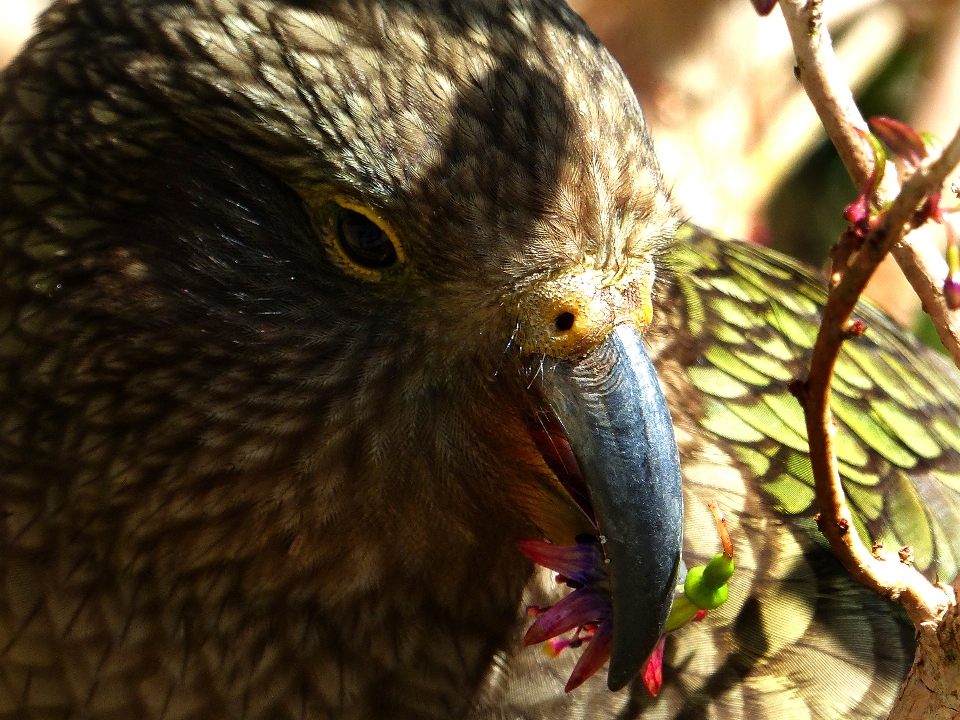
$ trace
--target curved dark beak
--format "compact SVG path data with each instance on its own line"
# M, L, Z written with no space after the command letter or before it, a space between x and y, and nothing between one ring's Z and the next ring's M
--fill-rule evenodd
M602 343L580 360L559 362L553 371L544 373L545 398L563 425L585 481L595 513L611 582L614 632L607 687L618 691L635 676L656 645L672 606L681 552L683 516L680 467L672 420L652 364L635 327L621 324L609 333Z

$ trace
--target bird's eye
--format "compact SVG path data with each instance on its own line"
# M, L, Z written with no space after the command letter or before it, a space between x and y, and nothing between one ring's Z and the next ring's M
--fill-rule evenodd
M336 237L343 251L349 259L366 268L373 269L383 269L394 265L398 258L396 249L392 241L385 231L372 220L363 214L340 206L336 211L334 222Z

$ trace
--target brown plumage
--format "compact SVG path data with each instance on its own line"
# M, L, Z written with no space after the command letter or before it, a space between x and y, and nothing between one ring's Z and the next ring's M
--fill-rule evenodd
M260 0L66 0L56 3L0 84L0 500L6 520L0 531L0 716L14 718L437 718L494 715L514 677L523 689L517 707L558 703L569 660L548 665L537 648L517 656L524 587L539 578L512 545L518 537L572 538L583 523L526 432L539 401L522 366L555 304L543 290L560 274L589 267L639 309L649 292L652 254L675 227L636 101L618 67L574 14L561 4L526 0L447 2ZM395 246L398 262L384 269L358 261L337 244L345 207L377 222ZM513 669L523 664L545 668L528 677Z

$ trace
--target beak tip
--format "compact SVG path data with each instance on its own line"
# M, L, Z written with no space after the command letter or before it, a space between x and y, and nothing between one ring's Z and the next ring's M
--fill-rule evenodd
M608 672L607 686L610 691L616 692L624 688L636 675L636 671L631 672L627 671L620 667L615 667L612 662Z

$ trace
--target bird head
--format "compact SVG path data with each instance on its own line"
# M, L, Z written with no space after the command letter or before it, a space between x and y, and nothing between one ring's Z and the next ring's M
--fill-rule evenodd
M484 629L507 627L531 571L512 543L534 535L567 544L582 532L600 532L612 567L616 635L610 684L625 685L658 635L672 595L679 550L679 475L669 418L639 336L650 323L656 253L677 227L639 107L620 69L574 13L561 3L527 0L411 1L257 0L79 0L58 3L43 19L39 33L3 78L1 167L5 309L20 317L2 336L19 352L4 368L22 383L12 416L31 417L42 456L22 465L27 476L56 478L59 524L113 577L138 577L171 603L212 603L228 585L250 611L307 606L343 654L357 653L391 622L408 638L419 608ZM565 472L550 451L566 444L576 460L575 472ZM571 477L586 481L588 500L574 501ZM504 636L503 629L475 652L487 658Z

